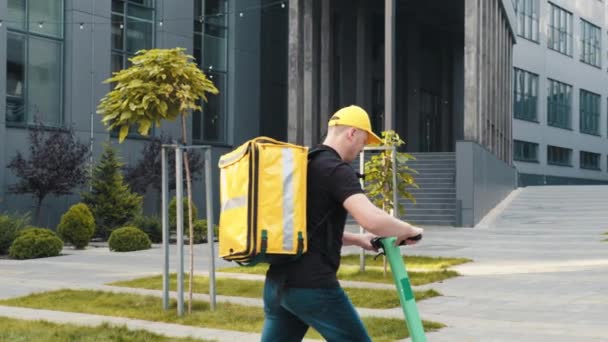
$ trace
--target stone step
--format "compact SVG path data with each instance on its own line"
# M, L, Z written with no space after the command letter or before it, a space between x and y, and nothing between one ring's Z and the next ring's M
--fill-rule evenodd
M400 199L400 201L399 201L402 205L409 206L415 205L436 204L455 204L455 198L437 198L429 197L431 198L425 197L415 197L416 200L416 204L414 204L408 200L406 199Z
M453 192L449 192L429 193L411 193L417 201L418 200L424 199L427 200L449 200L447 199L455 200L456 196L456 192L454 190ZM405 199L400 199L400 201L405 201L409 202L409 200Z
M408 217L411 216L423 216L427 217L438 216L454 216L455 214L455 208L449 209L433 209L421 208L418 208L414 209L406 209L406 214Z
M452 211L456 209L456 204L454 200L452 200L451 203L438 203L434 202L428 203L422 203L418 202L417 204L412 204L411 202L404 205L402 202L402 204L404 208L409 211L414 210L426 209L439 210L452 210Z

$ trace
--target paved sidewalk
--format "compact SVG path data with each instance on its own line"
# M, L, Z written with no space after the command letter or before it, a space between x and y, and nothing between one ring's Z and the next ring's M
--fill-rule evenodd
M440 291L444 296L419 302L419 308L422 318L445 323L447 327L427 337L431 341L608 341L606 322L608 315L608 243L602 242L608 229L608 187L605 186L529 187L518 192L504 210L494 213L493 219L476 228L427 227L423 241L418 245L401 249L405 253L412 254L471 258L475 262L455 267L463 276L426 286ZM156 245L150 250L127 253L110 253L107 248L89 248L84 251L64 250L65 255L59 257L22 261L0 259L0 298L8 298L36 292L64 288L83 288L116 290L103 285L110 282L160 274L162 255L160 246ZM214 330L219 341L258 341L259 335L251 333L234 338L233 332ZM197 245L195 271L204 273L209 262L207 245ZM400 317L401 313L398 308L389 310L360 309L361 314ZM240 303L260 305L259 300L238 299ZM167 329L181 332L199 328L184 327ZM217 259L217 267L234 265ZM175 250L172 250L172 272L175 271ZM352 248L345 248L346 253L357 252ZM230 302L231 297L217 297ZM252 276L239 275L245 279Z

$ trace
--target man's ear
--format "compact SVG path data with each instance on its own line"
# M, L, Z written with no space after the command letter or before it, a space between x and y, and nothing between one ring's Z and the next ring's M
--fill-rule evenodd
M357 130L357 129L353 127L349 127L349 129L347 131L347 136L349 140L353 140L356 134Z

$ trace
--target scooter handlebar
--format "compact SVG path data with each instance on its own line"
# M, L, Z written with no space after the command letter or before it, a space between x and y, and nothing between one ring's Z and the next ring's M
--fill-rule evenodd
M379 249L383 247L381 240L382 239L385 237L376 237L371 240L372 247L373 246L375 247L373 248ZM418 241L422 239L422 234L418 234L418 235L411 237L403 241L401 241L400 245L405 245L405 241L407 240L412 241Z

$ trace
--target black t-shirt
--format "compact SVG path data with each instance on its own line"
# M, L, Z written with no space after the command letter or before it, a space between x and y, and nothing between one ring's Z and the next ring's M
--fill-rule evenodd
M286 276L286 285L290 287L303 288L330 288L339 286L336 274L340 264L340 255L342 244L342 237L347 216L347 212L343 206L343 202L352 195L363 192L356 173L352 166L342 160L337 152L329 146L320 145L315 149L321 149L308 161L307 184L307 232L309 236L308 251L295 261L281 265L271 265L266 276L271 277L282 275Z

